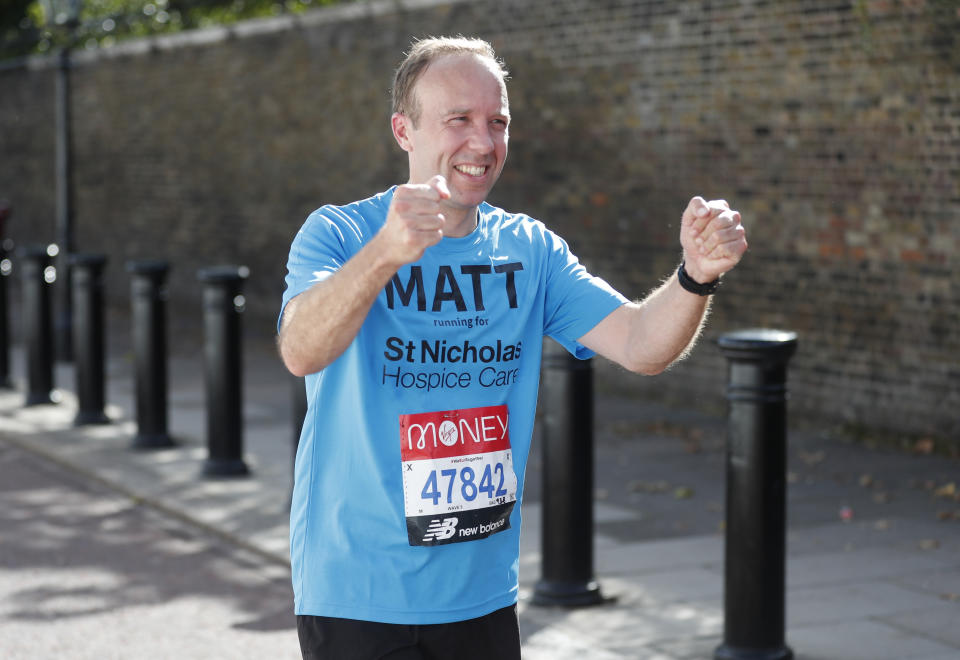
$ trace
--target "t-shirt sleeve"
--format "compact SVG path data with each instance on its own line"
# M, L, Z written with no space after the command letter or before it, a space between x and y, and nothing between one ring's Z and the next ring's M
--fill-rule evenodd
M313 212L307 219L293 240L287 262L287 271L280 315L278 319L278 331L282 320L283 312L291 299L307 290L314 284L325 279L341 268L348 259L343 225L338 220L335 213L325 207Z
M572 252L564 240L548 230L545 236L548 250L547 280L545 302L545 326L544 333L557 341L572 354L581 360L592 357L595 353L576 341L588 332L604 318L628 300L601 278L591 275Z

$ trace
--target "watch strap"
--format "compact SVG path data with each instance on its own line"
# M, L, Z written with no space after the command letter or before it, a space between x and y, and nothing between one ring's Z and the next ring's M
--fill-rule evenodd
M685 269L684 262L681 262L677 272L680 285L686 290L697 295L704 296L712 295L719 287L721 282L719 278L707 283L700 283L691 278Z

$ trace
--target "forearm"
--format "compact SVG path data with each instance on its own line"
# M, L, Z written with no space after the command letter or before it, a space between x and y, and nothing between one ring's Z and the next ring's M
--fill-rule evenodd
M731 210L724 200L716 200L708 203L700 197L693 197L681 217L680 243L683 249L684 270L693 282L691 292L682 286L676 272L661 286L639 303L624 305L610 314L579 340L581 344L633 371L646 374L660 373L691 350L701 332L710 304L710 298L693 292L714 282L738 263L748 247L739 212Z
M286 366L294 375L301 376L320 371L339 357L355 338L377 296L398 268L385 258L376 238L351 259L339 270L290 301L284 311L278 342L281 356Z
M628 364L636 371L647 374L655 374L663 371L676 361L686 356L695 344L701 332L708 314L711 297L692 294L681 287L675 272L665 283L645 298L632 313L626 348Z
M383 226L369 242L335 273L289 301L283 314L278 341L281 356L286 366L293 374L301 376L319 371L338 358L355 338L381 290L401 266L419 260L427 248L441 240L445 223L441 202L451 197L444 178L438 175L425 184L405 184L397 187Z
M675 272L666 282L638 303L628 303L613 312L578 341L585 346L631 371L648 375L660 373L689 352L699 335L707 314L709 298L693 294L681 288Z

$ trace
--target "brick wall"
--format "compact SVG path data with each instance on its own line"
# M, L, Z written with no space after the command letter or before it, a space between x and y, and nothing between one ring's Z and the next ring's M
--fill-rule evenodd
M389 74L413 36L462 32L489 38L511 69L511 159L490 201L543 219L565 236L591 268L634 297L652 289L678 262L677 219L691 193L726 198L743 211L752 249L718 294L706 339L688 361L657 379L629 378L612 368L603 369L603 385L721 410L724 363L710 340L725 330L750 326L780 326L800 332L800 348L790 372L794 416L956 439L960 434L960 294L957 286L960 219L960 3L947 0L837 2L557 0L406 1L339 6L303 15L123 45L108 51L80 54L74 75L78 247L111 254L110 289L119 304L126 297L125 259L163 257L174 263L170 295L188 314L199 307L195 270L211 263L241 262L251 266L250 317L267 329L274 320L288 242L308 212L323 203L349 201L402 180L406 161L388 134ZM0 194L16 205L9 233L20 243L53 240L53 71L44 59L0 69L2 136Z

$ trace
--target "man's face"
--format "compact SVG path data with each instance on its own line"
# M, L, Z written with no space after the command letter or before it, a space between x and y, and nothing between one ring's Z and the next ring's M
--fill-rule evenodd
M507 155L509 108L505 85L489 61L474 55L447 55L432 62L416 83L413 91L420 109L419 121L415 127L409 117L400 116L402 125L399 133L395 115L394 128L399 144L409 153L410 183L422 183L439 173L446 178L451 194L450 205L463 210L474 208L484 200L500 175Z

